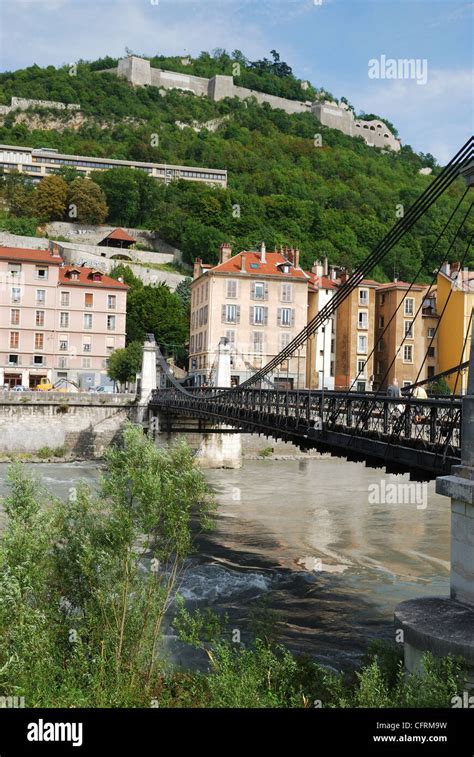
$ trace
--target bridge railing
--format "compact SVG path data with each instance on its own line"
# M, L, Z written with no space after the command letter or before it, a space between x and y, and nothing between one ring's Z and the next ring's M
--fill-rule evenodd
M300 436L316 436L316 432L333 431L359 436L369 436L401 443L408 441L425 447L450 448L456 455L461 443L461 398L456 397L421 399L402 397L396 399L368 393L307 390L287 390L260 388L235 389L226 395L225 390L217 387L200 387L191 389L185 394L174 388L157 390L152 397L151 406L173 409L219 420L245 423L264 429L284 430Z

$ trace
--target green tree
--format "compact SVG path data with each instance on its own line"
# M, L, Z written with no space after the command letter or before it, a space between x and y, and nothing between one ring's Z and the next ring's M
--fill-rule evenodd
M81 223L101 224L106 220L108 212L105 195L100 186L90 179L84 178L75 178L70 184L68 188L67 204L69 217Z
M0 185L1 193L9 209L10 213L14 216L27 216L31 211L35 193L35 189L31 179L27 176L18 172L12 172L1 177Z
M36 190L34 205L36 215L43 221L54 221L63 219L65 213L68 190L68 186L64 179L56 175L50 175L42 179Z
M140 342L131 342L127 347L115 350L110 356L107 372L110 379L120 384L121 388L130 381L134 381L137 374L141 369L143 346Z

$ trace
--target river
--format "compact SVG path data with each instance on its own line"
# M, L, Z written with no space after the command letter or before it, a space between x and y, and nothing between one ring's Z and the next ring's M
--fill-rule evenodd
M212 534L197 534L198 553L188 561L179 590L190 606L208 606L227 613L232 629L239 629L245 639L253 612L261 601L278 613L280 640L295 651L304 652L324 664L343 669L357 664L371 639L393 639L393 609L400 600L423 595L447 594L449 590L449 543L450 513L449 500L436 494L433 483L412 487L413 502L390 504L389 484L408 483L408 477L396 476L331 457L290 460L245 460L242 469L206 471L206 477L215 490L218 504L217 525ZM58 496L66 496L70 487L82 479L94 487L100 469L93 463L54 464L28 465L41 475L46 486ZM186 655L171 637L174 658L186 663ZM0 493L5 493L6 464L0 464Z

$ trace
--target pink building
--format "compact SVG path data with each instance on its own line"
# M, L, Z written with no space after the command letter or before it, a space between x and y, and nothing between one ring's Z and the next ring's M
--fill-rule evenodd
M108 356L116 349L125 346L127 285L90 268L67 266L52 246L53 250L40 250L0 247L0 387L20 385L32 389L45 377L53 383L62 378L75 382L82 388L108 384L107 369Z

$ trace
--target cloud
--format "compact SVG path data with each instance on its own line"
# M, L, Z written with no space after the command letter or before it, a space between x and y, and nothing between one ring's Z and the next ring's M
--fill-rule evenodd
M387 117L397 126L403 143L410 143L417 151L430 152L442 163L446 163L467 139L472 131L472 103L470 94L472 87L472 73L470 69L428 69L428 84L419 87L414 80L371 80L364 89L352 93L351 98L357 109Z

